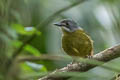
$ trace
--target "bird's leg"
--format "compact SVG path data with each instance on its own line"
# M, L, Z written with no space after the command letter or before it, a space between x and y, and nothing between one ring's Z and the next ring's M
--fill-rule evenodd
M74 63L78 63L77 62L74 58L71 63L70 61L70 64L66 65L69 67L67 68L71 68L71 65L76 64Z
M93 51L88 55L87 54L86 58L91 59L93 58Z
M88 59L92 59L94 57L92 55L88 55L86 56Z
M76 61L74 58L70 64L74 64Z
M72 57L72 62L69 64L79 63L78 58L79 57L73 56Z
M69 66L75 63L76 62L74 58L71 63L70 61L70 64L67 65Z

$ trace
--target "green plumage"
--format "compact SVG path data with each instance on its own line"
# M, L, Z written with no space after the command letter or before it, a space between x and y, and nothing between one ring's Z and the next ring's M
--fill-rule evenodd
M79 29L73 32L69 32L63 29L62 28L63 33L62 42L62 47L65 52L69 55L72 56L76 56L83 57L92 56L93 48L93 43L89 36L81 29Z

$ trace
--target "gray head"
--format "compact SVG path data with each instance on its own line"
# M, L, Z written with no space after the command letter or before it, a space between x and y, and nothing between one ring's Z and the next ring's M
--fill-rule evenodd
M66 19L63 20L59 22L54 24L55 25L60 27L64 29L69 32L73 32L78 29L79 29L79 28L76 23L72 20Z

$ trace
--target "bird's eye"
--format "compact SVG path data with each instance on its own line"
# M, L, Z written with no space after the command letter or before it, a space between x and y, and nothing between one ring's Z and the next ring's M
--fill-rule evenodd
M69 25L67 22L66 25Z

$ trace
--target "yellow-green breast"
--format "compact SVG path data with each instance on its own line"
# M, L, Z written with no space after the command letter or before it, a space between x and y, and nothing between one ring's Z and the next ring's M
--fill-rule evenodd
M63 30L62 45L63 50L69 55L72 56L86 57L92 55L93 47L93 43L89 36L82 30L80 29L78 30L77 30L73 32L68 32L64 30Z

